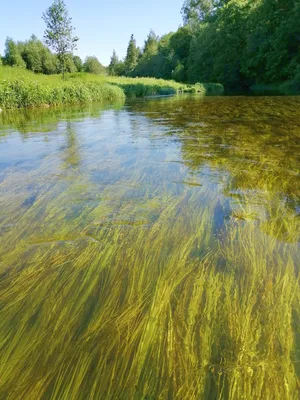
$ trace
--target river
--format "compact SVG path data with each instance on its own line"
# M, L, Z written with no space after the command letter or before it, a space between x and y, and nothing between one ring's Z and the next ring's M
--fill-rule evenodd
M180 96L129 101L124 106L112 107L90 106L2 113L0 120L0 399L83 399L152 399L248 399L298 399L300 395L300 297L299 274L300 252L300 97L212 97Z

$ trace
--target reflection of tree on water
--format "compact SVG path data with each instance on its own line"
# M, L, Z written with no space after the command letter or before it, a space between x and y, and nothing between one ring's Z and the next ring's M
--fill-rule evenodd
M31 133L52 132L56 130L59 122L63 119L66 119L74 121L82 121L85 117L98 118L106 108L104 105L94 104L89 104L87 105L76 105L61 107L40 108L13 110L8 110L0 114L0 135L8 135L11 131L11 127L14 127L20 134ZM122 104L112 107L115 109L121 108ZM9 127L9 132L6 128Z
M238 97L224 98L210 98L200 101L193 98L182 101L178 98L137 104L137 110L161 124L176 128L174 135L180 140L183 161L191 170L201 173L204 167L209 167L219 179L223 194L231 199L232 215L235 220L261 221L261 229L282 240L293 241L299 236L295 233L300 229L298 218L300 199L299 166L300 142L300 119L295 110L295 99L271 98L248 98Z
M66 143L63 154L64 161L64 165L66 169L70 168L72 169L76 169L80 166L81 162L80 147L76 131L73 126L73 124L69 121L67 122L66 131Z

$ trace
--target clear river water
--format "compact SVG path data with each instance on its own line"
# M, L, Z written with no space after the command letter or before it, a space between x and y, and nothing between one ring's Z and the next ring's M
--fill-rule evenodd
M156 400L173 399L288 400L300 397L300 97L211 97L181 96L135 100L116 107L76 106L63 109L32 110L3 113L0 117L0 399L11 400L71 400L76 399Z

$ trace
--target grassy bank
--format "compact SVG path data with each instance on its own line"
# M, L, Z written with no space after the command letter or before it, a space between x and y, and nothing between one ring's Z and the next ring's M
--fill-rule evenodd
M125 96L132 97L138 97L158 95L170 95L178 93L199 93L203 95L210 94L223 94L223 86L219 84L207 84L185 85L172 81L150 78L133 78L101 76L82 73L71 74L67 75L66 81L62 81L61 76L56 75L48 76L35 74L29 71L17 68L7 67L0 67L0 108L7 109L33 107L81 103L100 102L107 102L114 103L125 100Z
M209 94L219 95L224 93L224 89L223 85L216 83L199 83L191 85L180 83L170 80L151 78L132 78L124 77L104 76L100 76L83 73L78 73L74 74L70 74L67 78L71 81L99 82L100 81L115 85L123 89L126 96L131 97L138 97L162 95L170 95L180 93L199 93L204 95Z
M82 83L78 82L70 83L62 83L58 85L51 85L47 86L35 81L17 79L19 80L7 81L0 83L0 105L5 109L45 106L69 104L107 101L112 103L125 100L124 92L119 88L112 85L95 83Z
M61 76L54 76L36 75L28 71L20 69L8 67L0 67L0 108L7 109L33 107L46 107L52 105L59 105L80 103L101 102L106 102L115 103L119 101L124 101L125 97L124 92L119 88L104 82L72 80L62 81Z

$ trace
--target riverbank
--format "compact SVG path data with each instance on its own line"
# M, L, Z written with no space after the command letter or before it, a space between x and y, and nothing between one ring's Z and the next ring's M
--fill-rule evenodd
M166 80L151 78L134 78L102 76L83 73L68 74L65 81L58 75L39 75L23 69L12 67L0 67L0 108L4 109L57 106L59 105L98 102L108 102L113 103L125 101L125 97L138 97L158 95L170 95L178 93L199 93L203 95L212 94L222 94L224 90L222 85L213 83L203 84L188 85Z

